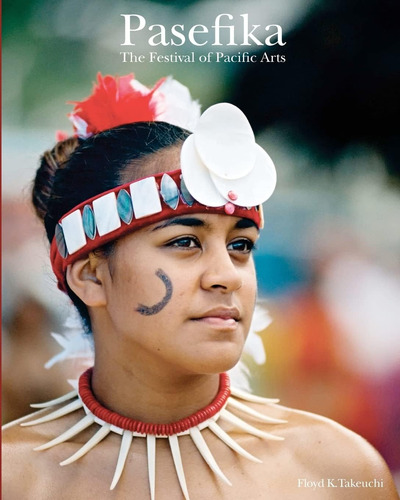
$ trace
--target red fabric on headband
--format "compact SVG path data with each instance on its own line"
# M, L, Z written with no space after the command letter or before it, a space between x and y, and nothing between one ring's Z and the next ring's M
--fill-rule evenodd
M194 201L191 206L186 203L181 194L178 205L175 210L165 203L160 195L162 210L159 212L139 219L133 218L131 222L127 224L121 220L121 225L122 226L100 237L97 230L94 239L86 238L86 244L81 248L65 258L60 254L55 236L51 244L50 255L52 267L58 281L58 288L67 293L66 280L66 270L69 265L105 244L133 231L163 220L186 214L202 213L221 214L234 216L253 220L258 227L260 227L262 218L259 207L253 207L249 208L241 207L229 202L225 205L218 207L209 207ZM59 224L69 215L79 209L82 215L83 208L87 205L92 206L93 201L100 198L105 195L113 192L117 195L122 189L129 190L130 185L143 179L138 180L130 182L99 194L85 201L72 209L60 219ZM181 184L181 170L177 170L170 172L164 172L149 177L154 177L160 192L161 180L164 174L168 174L175 182L180 189Z

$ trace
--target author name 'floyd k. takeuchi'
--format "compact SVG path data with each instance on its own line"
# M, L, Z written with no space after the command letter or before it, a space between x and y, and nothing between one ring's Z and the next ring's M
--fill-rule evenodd
M143 30L148 33L148 43L151 47L160 45L167 46L181 46L188 42L195 46L203 46L210 44L213 46L250 46L255 45L260 46L264 45L271 46L278 45L283 46L287 43L283 41L283 32L281 26L276 24L271 24L264 27L260 25L250 25L248 14L241 14L241 30L238 34L238 27L231 23L234 19L233 15L227 13L223 13L216 16L214 24L210 27L200 24L196 24L186 28L184 24L176 24L170 27L167 27L161 24L153 24L148 26L145 17L138 14L120 14L124 19L124 42L120 45L127 46L135 46L134 39L135 35ZM221 43L221 34L229 40Z

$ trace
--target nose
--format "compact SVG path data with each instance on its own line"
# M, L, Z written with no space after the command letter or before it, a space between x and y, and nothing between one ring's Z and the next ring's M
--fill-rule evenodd
M232 260L226 247L222 249L214 249L209 251L206 259L205 260L205 268L201 278L201 287L205 290L219 290L225 293L229 293L238 290L242 285L242 279L240 271Z

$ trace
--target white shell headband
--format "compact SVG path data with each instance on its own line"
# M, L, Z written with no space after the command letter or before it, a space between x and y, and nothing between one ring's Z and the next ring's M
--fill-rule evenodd
M225 214L253 219L258 227L262 227L262 209L260 205L272 195L276 185L276 170L270 157L255 141L254 134L246 117L236 106L228 103L219 103L209 108L201 115L193 132L184 142L181 152L181 170L162 173L132 182L98 195L78 205L62 217L57 225L51 248L51 261L61 289L65 291L65 273L67 266L102 245L138 228L178 215L200 212ZM74 113L74 121L84 120ZM187 106L191 116L193 118L193 107ZM86 132L90 127L85 121ZM175 124L180 120L171 120Z

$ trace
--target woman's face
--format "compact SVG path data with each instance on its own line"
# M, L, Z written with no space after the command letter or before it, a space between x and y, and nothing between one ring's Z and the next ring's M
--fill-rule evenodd
M248 332L255 303L256 282L252 248L258 237L258 230L252 221L230 216L211 214L192 214L177 217L153 224L117 240L113 254L99 265L100 278L105 288L107 317L113 332L106 334L117 350L120 363L122 359L163 370L167 368L184 373L217 373L231 368L239 358Z

